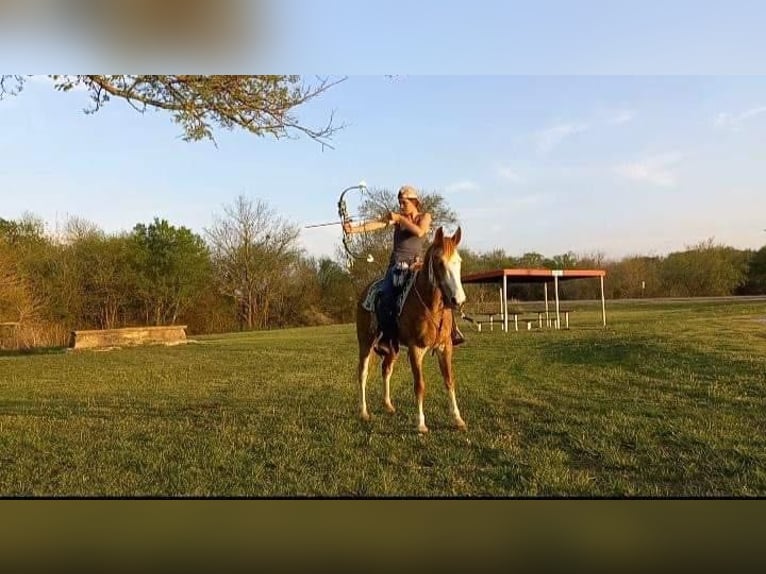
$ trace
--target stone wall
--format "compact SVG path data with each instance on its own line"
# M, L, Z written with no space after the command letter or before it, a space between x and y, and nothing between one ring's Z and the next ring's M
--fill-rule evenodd
M75 349L84 349L131 346L154 344L176 344L186 342L186 325L174 325L172 326L146 327L136 327L102 330L76 330L71 332L69 347Z

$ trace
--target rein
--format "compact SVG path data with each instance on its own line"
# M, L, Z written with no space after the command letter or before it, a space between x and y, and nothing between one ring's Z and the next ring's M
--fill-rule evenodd
M439 322L437 323L431 311L423 299L417 287L417 282L416 280L412 287L417 297L424 309L426 316L431 323L437 330L437 335L441 333L443 322L443 312L444 308L443 297L443 293L441 293L441 308L439 312ZM433 268L433 251L428 258L428 280L430 284L436 291L440 291L440 287L435 281L435 274Z
M443 300L443 292L442 295L442 303L440 313L439 323L437 323L417 288L416 282L413 286L414 291L425 311L427 317L433 326L440 332L443 324L443 311L444 307ZM433 267L433 253L431 253L428 259L428 276L429 282L436 290L440 290L440 288L435 280L435 275ZM460 312L461 318L475 324L476 320L472 317L468 315L461 309Z

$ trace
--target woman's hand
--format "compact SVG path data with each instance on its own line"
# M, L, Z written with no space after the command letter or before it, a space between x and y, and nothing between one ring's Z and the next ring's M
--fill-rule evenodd
M389 214L388 219L390 224L395 224L399 223L402 219L402 215L400 213L393 211L392 210Z

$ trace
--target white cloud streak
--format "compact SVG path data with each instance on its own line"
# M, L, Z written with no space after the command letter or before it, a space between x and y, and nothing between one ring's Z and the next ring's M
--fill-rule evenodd
M738 129L744 124L753 118L762 114L766 113L766 106L759 106L747 110L738 114L734 114L723 112L718 114L715 120L715 125L722 128Z
M462 180L450 184L445 187L445 191L448 193L462 193L476 191L479 189L479 185L477 183L470 180Z
M506 166L500 166L497 170L498 176L505 181L512 183L520 183L524 181L523 177L515 170L513 168Z
M535 138L537 149L540 153L548 153L558 146L568 138L579 133L586 132L589 128L588 124L576 123L562 123L540 131L535 134Z
M607 120L609 124L617 125L621 125L629 122L633 120L636 114L633 110L622 110L614 113Z
M633 162L620 165L615 168L615 172L622 177L636 181L643 182L662 187L673 187L676 183L676 175L673 171L681 161L683 157L681 153L675 152L649 157Z

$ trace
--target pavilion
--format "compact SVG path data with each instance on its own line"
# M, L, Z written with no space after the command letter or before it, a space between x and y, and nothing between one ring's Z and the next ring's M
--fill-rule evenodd
M498 284L502 285L501 292L501 305L504 331L508 332L508 283L544 283L546 316L548 312L548 284L553 282L555 295L556 319L556 325L559 329L561 324L560 315L559 288L559 282L577 279L594 278L600 278L603 327L606 327L606 313L605 308L604 285L605 270L563 269L556 270L548 269L498 269L464 275L461 279L463 284L481 283Z

